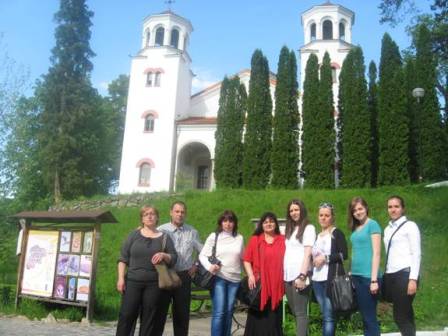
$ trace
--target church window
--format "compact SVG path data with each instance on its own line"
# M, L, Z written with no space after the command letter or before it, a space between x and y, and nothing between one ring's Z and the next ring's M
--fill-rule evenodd
M160 72L156 72L155 74L154 85L156 87L160 87L161 78L161 74Z
M143 163L140 165L139 180L139 185L142 186L149 186L150 182L151 172L151 167L149 163Z
M145 45L148 47L150 44L150 32L148 29L146 32L145 40L146 38L145 43Z
M147 72L146 77L146 85L149 86L153 86L153 73L151 72Z
M145 117L144 132L153 132L154 130L154 125L155 119L153 115L151 114L149 114Z
M325 40L329 40L333 39L333 25L331 21L329 20L325 20L323 23L323 39Z
M197 177L197 188L200 189L208 189L209 173L209 167L207 166L198 166Z
M157 46L162 46L164 43L164 37L165 29L162 27L160 27L156 29L155 44Z
M170 45L175 48L178 48L179 42L179 31L176 29L172 29L171 34L171 40Z
M311 23L310 30L310 40L312 41L316 40L316 25L314 22L312 25Z
M332 71L332 81L333 83L337 83L337 69L335 67L331 67Z
M344 23L340 22L342 23L339 23L339 37L341 40L345 41L345 27Z

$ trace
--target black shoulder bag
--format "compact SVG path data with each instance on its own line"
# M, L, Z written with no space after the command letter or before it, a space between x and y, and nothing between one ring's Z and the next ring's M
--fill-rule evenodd
M251 309L256 311L260 311L261 295L261 278L257 279L255 288L251 289L249 287L248 280L248 276L245 276L242 280L238 289L237 293L237 297L239 301L246 305ZM258 244L258 253L260 266L261 268L261 261L259 241Z
M389 240L388 247L387 247L383 278L381 282L381 289L380 287L381 293L381 298L386 302L392 302L392 297L391 292L387 290L387 284L389 281L389 277L387 273L386 274L388 260L392 239L394 236L399 230L407 221L408 220L406 220L394 231Z
M198 287L209 290L213 288L215 277L215 275L210 272L198 261L196 264L197 265L197 269L195 273L192 278L192 282ZM207 258L211 264L215 264L220 265L221 263L216 257L216 251L218 235L220 235L216 231L214 245L212 249L212 255Z

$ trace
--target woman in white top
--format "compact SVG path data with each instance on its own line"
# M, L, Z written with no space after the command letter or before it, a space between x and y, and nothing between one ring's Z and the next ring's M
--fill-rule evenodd
M384 232L384 241L386 252L386 260L384 280L385 293L390 299L393 305L393 312L394 320L403 336L414 336L416 332L415 320L412 305L417 289L417 282L419 274L421 256L420 235L418 227L414 222L407 220L405 213L405 207L404 200L399 196L393 196L388 199L387 205L390 221Z
M243 237L237 233L238 225L238 220L236 214L230 210L226 210L218 217L216 232L209 235L199 256L200 263L212 273L216 275L214 286L211 291L212 305L211 336L230 336L231 332L232 318L235 298L241 279L242 254L244 246ZM215 242L216 235L218 235L216 242L216 258L220 261L216 264L211 264L208 259L212 252Z
M310 280L308 276L311 264L311 251L316 238L315 227L308 221L306 208L303 202L297 199L293 199L288 203L286 216L285 243L286 247L284 259L284 274L285 290L289 306L295 317L296 321L296 336L306 336L308 333L308 320L307 307L310 291Z

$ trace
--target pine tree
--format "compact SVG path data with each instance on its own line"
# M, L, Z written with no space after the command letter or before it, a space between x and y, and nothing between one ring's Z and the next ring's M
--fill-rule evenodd
M341 140L343 157L342 164L341 184L345 187L366 187L371 185L371 165L370 161L371 153L371 136L370 117L367 102L367 85L365 77L365 68L363 55L360 47L354 47L349 53L344 61L340 76L339 109L339 117L341 120Z
M268 61L261 51L257 49L253 54L251 62L251 74L249 84L249 93L247 101L247 115L246 132L244 140L243 173L243 186L250 189L257 189L264 188L268 185L271 174L271 165L270 165L272 141L272 100L270 92L269 71Z
M444 139L439 105L436 90L437 81L436 72L436 64L431 49L431 37L430 32L425 25L421 25L418 29L415 42L416 50L415 70L416 76L416 86L425 89L425 94L416 107L417 109L416 116L418 128L417 145L419 169L420 176L425 181L431 181L440 179L446 177L444 150Z
M369 71L368 75L369 79L368 88L368 109L370 116L370 121L371 143L372 141L371 150L371 154L370 158L371 166L371 187L377 187L378 169L379 146L378 131L378 105L377 73L377 69L375 64L372 60L369 65Z
M400 53L396 44L387 33L383 36L382 43L379 78L378 99L378 104L379 124L378 128L379 138L379 159L378 182L381 185L390 185L405 184L409 182L408 164L409 160L408 155L409 133L408 120L406 110L406 94L404 90L404 78Z
M275 100L274 129L272 155L272 186L279 188L284 188L295 189L298 185L298 178L297 174L298 164L298 127L299 119L297 101L298 91L297 76L296 78L297 68L295 54L286 47L283 47L280 53L277 76L277 81L275 93Z
M335 134L334 129L334 111L332 89L332 78L330 60L328 53L325 53L321 69L319 82L319 68L317 56L312 53L307 62L304 85L303 104L302 112L303 116L303 168L305 175L305 184L307 187L322 188L330 188L334 187Z
M215 148L215 163L214 172L217 188L236 188L241 186L242 174L242 139L244 119L246 110L246 93L244 85L240 83L239 77L229 79L225 77L221 85L221 89L218 114L217 127L215 134L216 143Z
M85 0L61 0L59 10L54 17L57 24L55 33L56 45L52 50L51 65L48 74L44 76L44 80L41 87L36 93L42 101L42 110L40 121L42 126L38 138L42 146L41 154L44 165L42 169L56 202L63 198L71 198L80 195L91 195L95 193L107 192L111 179L110 156L107 145L107 131L103 122L104 110L101 106L101 100L95 89L91 86L90 76L93 66L90 59L95 55L89 46L92 12L88 10Z

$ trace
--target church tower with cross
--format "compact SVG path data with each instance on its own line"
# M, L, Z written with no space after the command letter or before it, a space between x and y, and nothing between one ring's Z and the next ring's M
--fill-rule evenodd
M191 88L194 75L191 70L191 60L187 50L193 28L190 21L174 13L170 8L172 0L167 0L169 9L161 13L148 16L143 21L140 49L132 59L119 184L119 193L170 191L185 189L200 189L211 190L215 186L213 173L214 165L215 135L219 105L221 82L216 83L192 95ZM334 114L337 119L338 76L343 62L351 47L351 33L354 22L354 13L345 7L327 2L302 13L301 18L304 36L304 44L300 49L301 88L303 85L306 63L310 54L315 53L321 63L326 50L331 56L333 72ZM248 90L251 69L243 69L236 74ZM273 101L276 84L276 75L270 74L270 90Z

